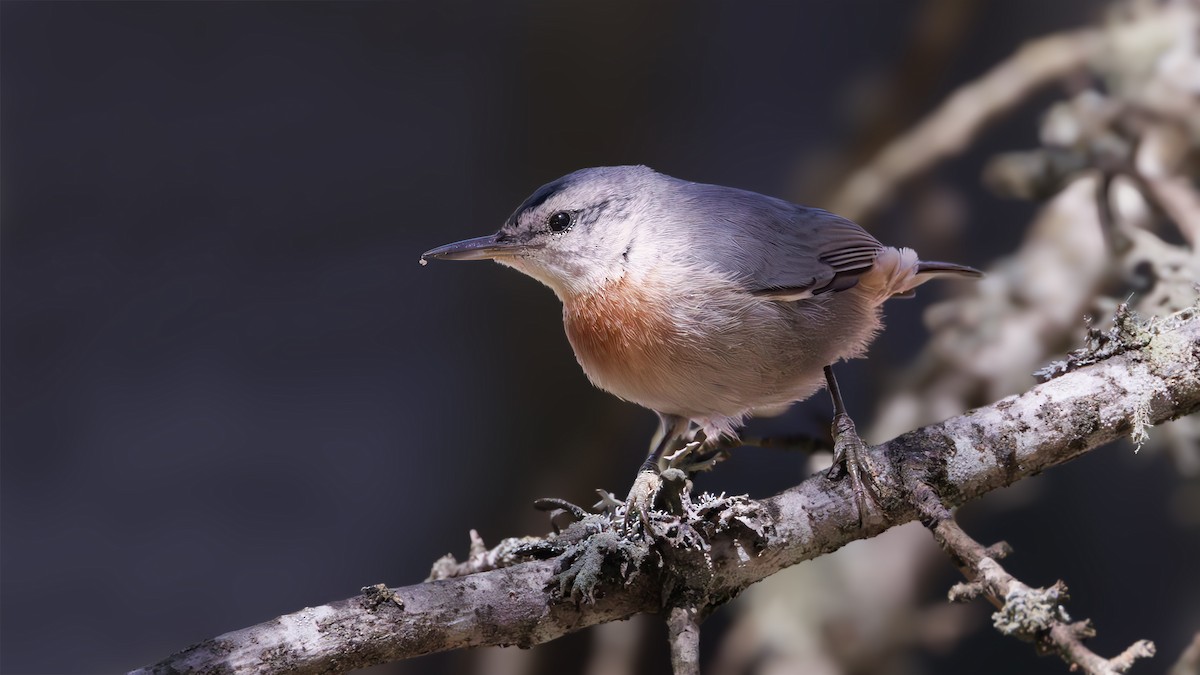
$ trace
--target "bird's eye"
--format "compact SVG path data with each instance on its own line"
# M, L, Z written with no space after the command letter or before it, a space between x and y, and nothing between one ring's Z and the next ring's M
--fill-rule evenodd
M549 229L553 232L560 233L565 231L570 228L574 221L574 217L572 213L567 211L559 211L554 213L549 217L547 222Z

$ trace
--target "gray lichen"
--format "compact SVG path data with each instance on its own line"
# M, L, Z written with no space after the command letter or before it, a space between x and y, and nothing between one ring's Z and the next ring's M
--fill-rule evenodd
M1087 338L1083 347L1069 352L1066 359L1053 361L1033 374L1044 382L1061 375L1124 353L1144 348L1151 340L1155 334L1155 320L1142 321L1134 310L1129 308L1128 303L1120 303L1116 310L1111 328L1106 331L1094 327L1088 318Z
M1071 620L1061 603L1067 599L1066 587L1060 582L1047 589L1034 589L1015 584L1006 596L1003 607L992 615L993 623L996 629L1003 634L1034 642L1046 633L1056 623L1068 624Z
M557 559L556 570L547 587L553 600L592 604L608 589L627 587L643 574L663 575L662 605L684 603L698 607L724 599L714 576L718 561L732 558L744 563L763 552L774 532L770 517L761 511L761 505L745 496L693 494L685 472L672 468L653 478L646 500L621 501L602 491L597 514L561 500L539 500L537 507L553 511L552 522L569 521L566 525L543 537L508 538L489 551L473 530L469 559L460 563L450 554L435 562L429 579L444 579L505 567L524 561Z
M744 496L713 495L707 492L695 497L689 492L690 482L681 486L678 481L664 480L650 502L667 508L650 508L609 499L604 502L611 507L606 513L592 516L545 540L545 546L562 551L552 588L555 598L591 602L605 585L624 586L632 582L639 574L670 570L669 581L663 588L663 606L684 602L696 606L708 605L707 595L714 585L715 560L733 556L745 562L765 550L772 529L757 503ZM590 531L581 537L570 529L582 527Z

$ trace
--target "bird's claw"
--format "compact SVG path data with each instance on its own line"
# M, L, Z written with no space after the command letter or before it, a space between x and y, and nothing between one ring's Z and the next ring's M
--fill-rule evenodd
M678 469L689 475L694 473L711 470L718 463L728 458L730 445L704 439L688 442L675 452L662 458L660 468L664 471L671 469Z
M700 449L704 442L694 440L687 443L675 452L665 456L661 459L666 463L664 467L660 461L660 468L678 468L680 463L693 453Z
M560 510L566 513L573 523L584 519L588 514L587 510L566 500L557 498L541 498L534 501L534 508L540 511L552 512Z
M623 521L623 531L628 532L632 531L635 523L640 522L645 527L649 520L649 512L652 507L655 497L661 486L661 478L659 473L654 471L640 471L635 479L634 483L624 503L625 510Z
M625 503L606 490L600 489L595 490L601 499L593 507L593 509L607 514L610 516L615 516L619 508L623 508Z
M851 418L846 413L840 413L834 416L832 427L834 439L834 455L833 462L827 474L827 478L834 479L840 466L844 467L850 479L858 514L858 523L860 528L870 514L869 505L878 503L878 497L875 491L876 476L869 463L867 447L858 434Z

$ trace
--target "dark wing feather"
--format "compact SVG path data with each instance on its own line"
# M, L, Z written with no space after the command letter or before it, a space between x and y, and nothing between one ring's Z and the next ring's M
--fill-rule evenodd
M726 270L742 282L747 292L781 301L792 301L853 288L861 274L871 268L883 245L852 221L820 209L804 207L782 200L728 187L676 181L673 186L671 215L687 227L695 255Z
M791 218L786 219L773 233L777 242L773 252L755 272L754 279L758 287L751 291L757 295L782 300L797 300L827 293L843 291L856 286L860 275L872 267L882 246L876 239L852 221L819 209L792 206Z

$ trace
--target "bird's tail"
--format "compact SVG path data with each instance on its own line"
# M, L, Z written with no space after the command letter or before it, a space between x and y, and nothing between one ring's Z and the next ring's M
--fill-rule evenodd
M916 275L951 275L975 278L979 278L983 276L983 272L974 268L968 266L951 263L935 261L918 261L916 268Z
M976 278L982 276L981 272L971 267L950 263L919 260L915 251L909 248L884 247L877 257L874 267L861 278L860 287L878 303L894 297L911 297L916 287L936 276L943 275L952 275Z

